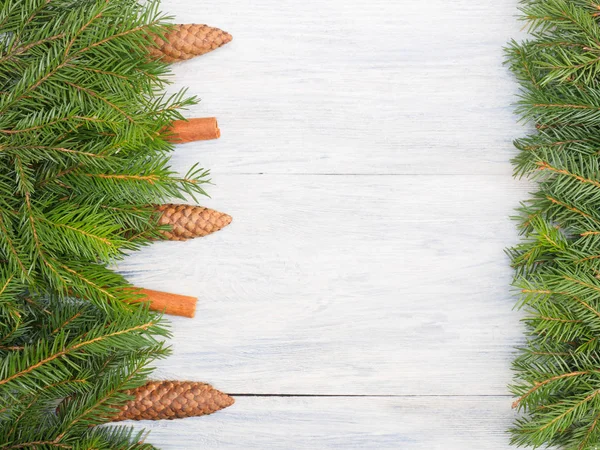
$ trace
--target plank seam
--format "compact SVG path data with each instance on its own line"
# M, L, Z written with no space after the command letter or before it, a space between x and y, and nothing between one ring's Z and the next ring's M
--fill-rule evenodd
M334 397L348 397L353 398L357 397L364 398L436 398L514 398L514 396L507 394L466 394L462 395L458 394L402 394L398 395L394 394L314 394L266 394L244 393L228 393L228 395L235 397L305 397L316 398L321 397L325 398Z

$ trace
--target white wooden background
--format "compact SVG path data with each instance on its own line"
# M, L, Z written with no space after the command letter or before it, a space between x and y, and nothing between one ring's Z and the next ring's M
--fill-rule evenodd
M153 430L150 440L166 449L509 449L507 430L515 416L507 389L514 346L522 342L522 330L510 288L511 272L503 249L518 240L510 213L527 194L528 186L511 178L512 139L523 134L511 110L517 87L503 65L502 47L509 38L522 36L517 18L517 0L338 0L166 1L163 7L181 22L207 23L231 31L235 40L222 49L175 67L175 86L187 86L203 100L187 116L218 116L222 139L178 147L172 163L182 172L197 160L212 170L214 184L204 205L228 212L235 218L231 226L213 236L185 243L158 243L129 258L119 267L136 285L200 297L195 319L173 319L173 356L162 363L156 377L205 381L236 397L236 405L213 416L168 422L135 424Z

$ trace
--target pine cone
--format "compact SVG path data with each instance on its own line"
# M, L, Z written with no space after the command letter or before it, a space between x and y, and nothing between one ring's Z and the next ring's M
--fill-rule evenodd
M233 398L205 383L182 381L152 381L141 387L127 392L136 398L127 403L119 413L111 421L134 420L154 420L184 418L210 414L230 406L235 402Z
M205 25L193 24L178 25L164 36L164 40L156 35L153 39L159 47L151 47L150 51L152 56L157 59L161 59L166 62L177 62L186 60L209 52L231 41L232 37L230 34L219 29Z
M229 215L207 208L199 206L167 204L157 206L157 211L162 212L159 222L160 225L171 225L173 230L161 232L167 239L177 241L183 241L197 237L202 237L217 231L231 223L232 219Z

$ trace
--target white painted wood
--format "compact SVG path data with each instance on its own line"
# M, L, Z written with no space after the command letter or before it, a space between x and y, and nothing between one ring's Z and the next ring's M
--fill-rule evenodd
M175 66L176 87L186 86L203 101L189 111L188 116L217 116L222 129L221 140L185 145L177 159L183 168L199 159L216 173L437 173L469 174L478 173L510 173L511 140L520 135L510 106L518 89L503 64L502 48L509 38L518 36L521 25L516 19L517 1L435 0L419 1L397 0L369 0L331 1L309 0L212 1L164 1L164 9L174 15L178 21L207 23L230 31L235 39L223 49Z
M204 204L233 214L234 224L213 236L186 243L158 243L126 259L119 267L137 285L201 297L196 319L173 319L173 357L161 362L157 377L208 381L226 392L264 394L355 394L410 395L401 398L277 397L239 397L234 407L210 417L165 423L145 423L155 430L152 441L167 449L312 448L416 449L508 449L506 429L513 418L509 397L487 397L507 394L513 347L524 340L509 288L511 273L503 249L518 239L508 216L526 194L527 185L510 180L511 140L524 133L515 123L511 105L518 88L502 64L502 47L510 37L518 37L517 1L436 0L236 1L164 0L164 8L182 22L207 23L233 32L234 40L227 47L175 67L174 87L187 86L203 99L187 116L217 116L222 130L221 140L183 145L175 153L173 167L184 172L196 160L213 170L215 184Z
M148 440L166 450L206 449L271 449L275 450L308 449L446 450L450 449L471 450L509 450L509 435L504 431L510 426L511 410L506 398L339 398L245 398L239 398L232 407L210 416L165 422L143 422L135 424L136 428L152 430Z
M505 176L355 176L217 175L214 199L206 200L205 205L230 212L235 219L229 227L213 235L192 241L155 243L119 265L133 283L141 286L200 297L196 318L174 320L174 356L161 363L160 377L180 377L213 382L227 392L338 394L506 394L512 347L521 341L521 330L510 293L511 270L503 249L516 239L513 223L506 217L527 193L518 183Z

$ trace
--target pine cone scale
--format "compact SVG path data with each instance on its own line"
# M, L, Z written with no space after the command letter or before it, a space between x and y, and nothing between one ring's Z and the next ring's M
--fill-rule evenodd
M232 405L235 401L232 397L220 391L205 383L182 381L152 381L143 386L127 392L135 398L127 403L111 421L134 420L156 420L182 418L207 415Z
M217 231L230 224L233 218L227 214L211 209L199 206L187 205L165 204L157 207L157 211L161 213L159 220L159 225L169 225L173 228L167 231L162 231L162 233L168 240L183 241L197 237L202 237Z
M182 25L177 25L175 29L166 34L164 39L157 36L153 38L157 46L150 49L151 55L157 59L161 59L166 62L177 62L186 60L209 52L231 41L232 37L230 34L217 28L202 24L184 24Z

